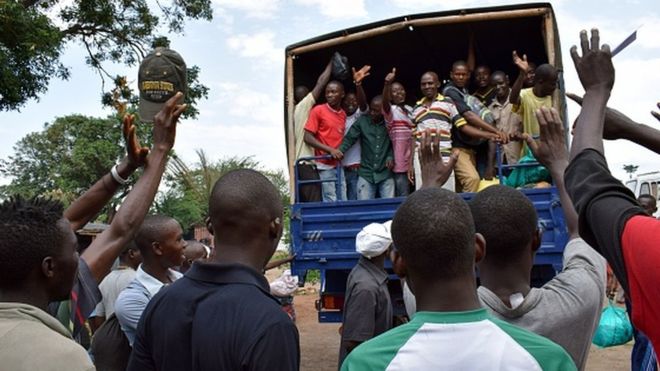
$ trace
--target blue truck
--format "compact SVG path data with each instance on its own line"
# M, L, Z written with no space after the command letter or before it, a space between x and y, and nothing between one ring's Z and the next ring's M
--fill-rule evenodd
M292 274L297 275L303 285L310 271L320 272L320 292L317 304L319 322L341 322L346 280L359 257L355 250L355 235L366 225L373 222L384 222L391 219L404 198L379 199L362 201L312 202L299 202L298 191L301 184L296 173L296 162L303 159L294 159L293 94L294 86L301 85L313 86L320 71L335 51L347 56L353 66L372 65L371 78L365 79L362 84L369 96L380 94L383 78L393 67L397 67L397 79L407 88L408 98L419 96L419 77L427 70L437 71L441 77L447 76L453 61L466 58L467 46L472 38L476 49L476 63L490 65L494 70L499 69L516 78L518 72L511 60L511 50L526 54L529 60L538 63L552 63L560 72L558 90L553 98L554 105L560 112L567 123L560 44L555 17L551 4L537 3L511 6L459 10L403 16L335 32L291 45L286 48L285 87L285 129L291 184L292 202L290 216L291 252L295 257L291 264ZM522 189L522 192L533 202L544 228L542 244L536 256L532 279L534 284L540 285L554 276L562 268L562 255L568 236L557 188ZM405 315L399 279L391 272L389 286L396 315ZM498 154L499 174L504 177L511 170L511 166L501 165ZM463 193L462 197L468 201L474 194Z

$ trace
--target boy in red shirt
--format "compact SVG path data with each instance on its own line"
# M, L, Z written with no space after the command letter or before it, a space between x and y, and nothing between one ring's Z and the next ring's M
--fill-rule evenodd
M322 197L324 202L329 202L346 199L346 187L344 179L343 169L338 160L343 159L343 154L338 149L343 140L345 129L346 114L340 105L345 95L343 84L337 81L332 81L327 84L325 91L326 103L315 106L311 111L305 126L304 141L315 149L315 156L332 155L330 159L318 159L316 162L320 180L331 180L322 183ZM332 182L338 175L341 179L338 188L336 181Z

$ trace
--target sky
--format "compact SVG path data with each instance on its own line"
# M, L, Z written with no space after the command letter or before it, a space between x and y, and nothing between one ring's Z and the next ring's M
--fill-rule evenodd
M183 55L188 65L198 65L201 69L200 80L210 88L208 100L199 103L200 115L196 120L184 120L178 129L175 150L188 164L196 161L195 149L204 149L211 159L235 156L252 156L269 169L287 169L284 138L283 111L284 48L288 45L330 32L407 14L519 3L519 1L426 0L422 2L403 0L268 0L258 1L234 0L213 0L214 18L212 22L198 21L188 22L183 35L170 35L171 47ZM561 0L552 2L559 27L567 92L584 93L570 59L569 47L579 42L578 35L581 29L600 28L602 41L616 46L632 31L639 28L637 41L615 57L616 81L609 105L620 110L636 121L660 127L650 113L660 98L660 2L656 0ZM63 63L71 68L71 80L51 80L48 92L39 99L31 101L18 112L0 112L0 158L5 159L12 154L14 144L28 133L42 130L45 123L72 113L103 117L112 113L100 105L101 81L98 75L84 63L85 53L81 45L69 42L62 58ZM613 173L621 179L628 177L622 169L623 164L638 164L640 173L660 170L657 155L628 142L617 141L606 143L606 155ZM135 83L138 68L111 65L107 67L111 74L125 74ZM577 104L569 103L569 120L573 120L579 112Z

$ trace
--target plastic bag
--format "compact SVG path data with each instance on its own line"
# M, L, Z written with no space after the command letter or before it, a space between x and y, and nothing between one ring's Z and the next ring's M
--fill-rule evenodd
M600 321L593 338L592 342L596 345L602 347L610 347L624 344L632 340L633 334L633 329L627 314L623 308L616 307L610 299L608 306L602 310Z
M539 165L540 166L524 167L514 168L510 175L505 178L503 183L510 187L516 188L535 183L546 181L550 181L551 177L547 169L543 166ZM519 165L522 164L537 162L530 150L526 147L524 155L518 162Z
M297 289L299 280L297 276L292 276L291 271L288 269L283 272L282 275L270 283L270 288L272 296L282 297L286 297L292 295Z
M332 58L332 75L335 79L340 80L345 80L349 78L350 74L350 69L348 63L348 58L342 55L335 51Z

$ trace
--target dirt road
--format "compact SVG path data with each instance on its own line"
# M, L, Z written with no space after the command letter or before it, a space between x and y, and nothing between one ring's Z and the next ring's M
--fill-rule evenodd
M305 295L297 295L294 302L297 314L297 323L300 334L301 348L301 370L320 371L330 370L337 370L337 361L340 338L338 332L339 324L320 324L317 320L317 313L314 305L317 295L314 289L308 289ZM632 343L626 345L604 349L599 349L592 345L592 347L586 369L588 371L617 371L629 370L629 360Z

